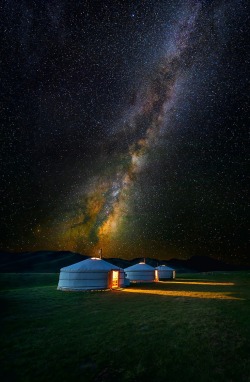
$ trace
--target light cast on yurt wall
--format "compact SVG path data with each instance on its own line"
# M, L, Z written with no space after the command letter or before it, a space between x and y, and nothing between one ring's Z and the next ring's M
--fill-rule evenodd
M73 291L92 290L113 289L121 287L124 287L128 285L127 280L125 280L125 274L123 269L109 263L100 258L90 258L66 267L65 267L60 270L60 274L58 286L58 290Z
M132 282L153 282L158 281L157 275L157 271L156 273L154 268L144 262L140 262L140 263L134 265L126 268L124 270L126 274L126 277Z
M156 270L158 270L158 274L159 280L170 279L174 279L175 277L175 270L165 265L161 265L157 267L156 266Z

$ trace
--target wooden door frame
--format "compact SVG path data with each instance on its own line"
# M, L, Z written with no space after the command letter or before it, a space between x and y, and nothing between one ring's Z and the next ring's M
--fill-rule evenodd
M115 289L119 288L120 282L120 270L115 269L111 269L108 274L108 287L111 289ZM118 272L118 283L117 287L113 287L113 271Z

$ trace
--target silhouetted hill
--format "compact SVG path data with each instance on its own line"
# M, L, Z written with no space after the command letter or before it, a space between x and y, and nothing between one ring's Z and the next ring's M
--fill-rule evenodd
M187 270L195 272L219 271L230 271L245 270L249 269L249 267L237 265L228 264L222 261L206 256L194 256L187 260L171 259L171 260L164 262L168 265L173 268L182 273L182 270Z
M86 259L89 257L78 253L74 253L69 251L38 251L36 252L12 253L0 253L0 272L10 272L17 273L26 272L49 273L55 273L59 272L61 268L78 262ZM172 259L170 260L162 260L149 258L145 258L146 263L154 267L164 264L176 270L177 273L188 273L214 271L226 271L245 270L250 269L249 267L230 265L210 257L200 256L194 256L187 260ZM145 260L142 257L128 260L117 258L104 258L104 260L122 268L125 268Z
M15 253L0 253L0 272L12 272L16 273L23 272L29 272L50 273L59 272L61 268L88 258L88 257L77 253L73 253L69 251L39 251L35 252Z
M121 268L125 268L130 266L131 264L129 260L127 260L116 258L104 258L104 260L108 262Z

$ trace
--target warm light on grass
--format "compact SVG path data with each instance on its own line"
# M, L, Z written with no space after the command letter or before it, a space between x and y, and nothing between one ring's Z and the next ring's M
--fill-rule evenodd
M156 286L152 289L145 286L146 290L144 287L136 288L130 288L122 290L128 293L146 294L157 295L172 297L185 297L190 298L211 299L236 300L240 300L242 299L235 296L232 290L228 291L221 291L217 289L221 286L223 287L228 286L230 287L235 286L235 282L219 282L200 280L202 281L193 281L182 279L180 280L172 281L159 281ZM212 288L211 292L209 289L210 287L217 287L216 291ZM197 286L196 290L192 290L193 285ZM207 290L201 290L205 288ZM190 286L190 288L187 287Z
M159 283L161 283L168 284L166 283L173 284L178 284L195 285L204 285L221 286L232 286L236 284L232 282L218 282L220 283L212 282L195 282L191 281L186 282L178 281L159 281Z
M129 288L127 289L123 289L122 292L127 293L148 294L165 296L176 297L188 297L193 298L212 299L241 300L243 299L236 297L233 296L231 292L219 293L221 292L207 292L199 291L201 292L193 291L177 291L157 290L135 289Z

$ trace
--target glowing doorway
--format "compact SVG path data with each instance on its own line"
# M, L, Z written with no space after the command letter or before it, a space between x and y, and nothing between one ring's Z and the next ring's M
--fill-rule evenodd
M155 270L155 282L158 282L159 281L159 277L158 270Z
M112 289L119 288L119 272L120 274L119 270L111 270L110 273L110 288Z

